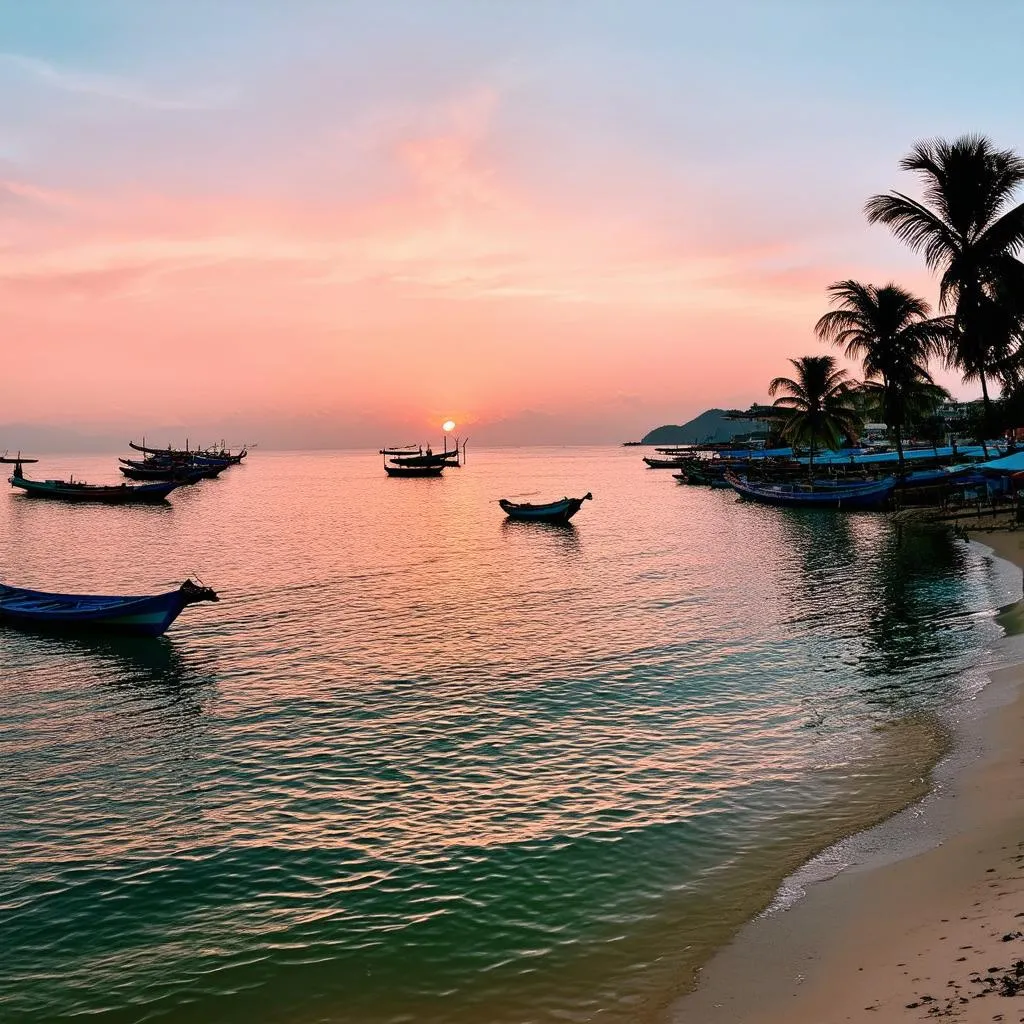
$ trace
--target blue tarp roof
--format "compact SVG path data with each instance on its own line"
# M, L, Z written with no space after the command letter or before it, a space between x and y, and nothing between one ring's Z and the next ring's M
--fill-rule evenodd
M793 455L793 450L790 446L785 448L767 449L744 449L718 452L718 457L732 459L758 459L776 457L789 457Z
M816 465L844 464L849 465L860 465L895 464L898 460L898 453L894 451L875 453L859 454L849 451L830 451L816 454L814 461ZM953 447L945 446L906 450L904 459L908 462L937 458L947 458L952 456L983 457L984 451L980 444L971 446L957 446L955 453ZM801 457L798 461L807 465L808 457Z
M976 468L995 470L1005 472L1013 472L1024 471L1024 452L1018 452L1011 455L981 463Z

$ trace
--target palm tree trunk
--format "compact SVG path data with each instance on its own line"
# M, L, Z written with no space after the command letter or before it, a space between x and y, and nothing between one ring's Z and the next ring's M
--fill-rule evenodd
M894 433L898 456L898 474L901 480L905 472L905 459L902 438L902 428L898 425L894 427Z
M809 455L809 480L813 481L813 462L814 458L815 448L813 441L812 441L810 446Z
M992 418L991 413L991 400L988 392L986 378L983 369L980 373L984 413L982 435L981 442L985 459L988 460L988 452L986 443L988 428Z

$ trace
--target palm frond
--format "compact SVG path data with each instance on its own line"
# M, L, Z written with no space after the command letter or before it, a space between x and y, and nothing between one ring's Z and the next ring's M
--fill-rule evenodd
M915 252L921 252L929 269L935 271L948 261L950 254L959 250L961 242L952 229L940 217L920 203L901 193L895 192L885 195L876 195L870 198L864 206L869 223L880 223L890 227L895 237L906 244Z

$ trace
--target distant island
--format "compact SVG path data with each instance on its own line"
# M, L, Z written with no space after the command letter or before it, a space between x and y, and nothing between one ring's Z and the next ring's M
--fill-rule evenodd
M697 444L729 441L741 436L762 435L767 431L767 425L763 420L739 418L736 412L715 408L706 411L682 425L665 425L655 428L646 434L639 443L649 445Z

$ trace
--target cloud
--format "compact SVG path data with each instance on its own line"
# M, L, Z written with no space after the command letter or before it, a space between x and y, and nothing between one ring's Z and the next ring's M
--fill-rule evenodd
M112 100L147 109L173 111L222 109L229 106L234 96L233 91L222 89L196 91L188 94L160 95L143 84L122 76L81 71L61 67L44 60L15 53L0 53L0 62L23 72L37 81L64 92Z

